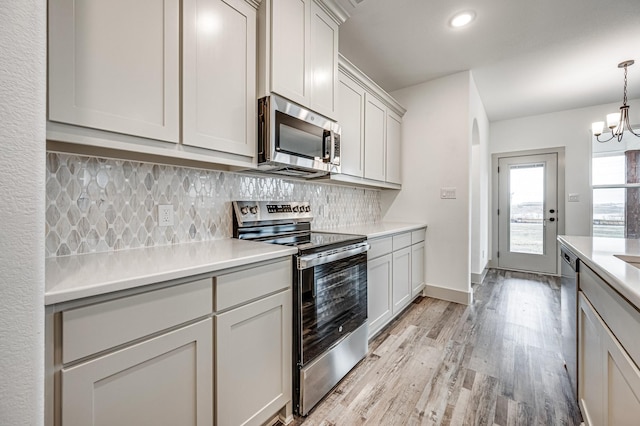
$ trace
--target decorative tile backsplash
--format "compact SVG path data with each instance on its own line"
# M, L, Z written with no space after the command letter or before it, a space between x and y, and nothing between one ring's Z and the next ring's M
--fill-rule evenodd
M381 220L380 191L290 180L273 176L248 175L154 164L52 153L47 153L46 214L46 257L117 250L149 246L227 238L232 236L232 200L310 201L314 213L313 229L329 229L337 227L373 223ZM174 227L157 227L158 204L171 204L174 211Z

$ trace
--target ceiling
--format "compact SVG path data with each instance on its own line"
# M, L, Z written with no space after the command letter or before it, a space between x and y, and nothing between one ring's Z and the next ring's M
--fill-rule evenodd
M340 28L340 52L388 92L462 71L471 70L490 120L494 121L613 102L622 103L623 70L617 68L617 63L634 58L637 63L628 70L628 99L640 98L640 0L341 0L337 0L352 15ZM465 28L453 29L447 23L455 13L470 9L476 12L476 20Z

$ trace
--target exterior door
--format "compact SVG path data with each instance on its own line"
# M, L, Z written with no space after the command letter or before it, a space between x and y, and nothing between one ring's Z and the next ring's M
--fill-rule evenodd
M558 189L558 157L556 152L548 154L532 155L499 158L498 165L498 266L501 268L546 273L557 273L557 245L556 241L558 229L557 193Z

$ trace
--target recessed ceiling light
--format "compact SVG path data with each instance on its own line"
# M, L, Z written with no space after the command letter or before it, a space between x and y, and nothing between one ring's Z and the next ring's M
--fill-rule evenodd
M451 27L457 28L465 26L472 22L475 18L476 14L472 11L467 11L456 14L451 20L450 23Z

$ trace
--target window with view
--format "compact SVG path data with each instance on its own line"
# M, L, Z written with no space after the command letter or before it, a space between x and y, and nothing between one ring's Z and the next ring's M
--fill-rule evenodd
M600 237L640 238L640 139L632 135L626 135L621 142L613 141L602 143L593 138L592 153L592 191L593 195L592 226L592 236Z

